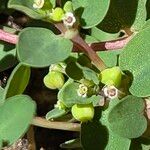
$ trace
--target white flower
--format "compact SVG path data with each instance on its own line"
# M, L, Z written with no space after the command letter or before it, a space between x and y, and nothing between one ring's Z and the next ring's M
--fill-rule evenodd
M41 9L44 5L44 0L34 0L33 7L33 8L37 9Z
M86 97L87 95L88 90L87 86L83 85L85 84L80 84L78 90L77 89L78 96Z
M104 86L102 90L103 90L104 94L104 96L110 98L110 99L114 99L114 98L118 97L118 90L115 86L111 85L108 85Z
M73 13L72 12L68 12L64 15L63 20L63 22L65 26L70 27L74 26L73 25L76 21L76 19Z

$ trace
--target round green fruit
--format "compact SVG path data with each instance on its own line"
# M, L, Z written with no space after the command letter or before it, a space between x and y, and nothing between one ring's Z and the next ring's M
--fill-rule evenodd
M106 85L113 85L117 87L120 85L122 77L122 72L120 68L116 66L116 67L106 69L101 72L100 75L101 82Z
M64 75L61 73L56 71L52 71L50 72L44 77L43 81L46 87L50 88L51 89L58 89L62 88L62 87L64 84L65 78L64 80Z
M73 117L77 120L82 122L86 122L92 120L94 116L94 108L92 104L76 104L74 105L73 105L71 110Z

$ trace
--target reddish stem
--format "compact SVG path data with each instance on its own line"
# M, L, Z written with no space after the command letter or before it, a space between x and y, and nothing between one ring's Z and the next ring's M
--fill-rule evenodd
M90 44L89 45L94 51L98 51L111 50L115 50L123 48L130 40L133 37L129 36L131 37L127 37L116 40L103 42L99 42ZM13 44L17 44L18 40L18 36L4 31L1 28L0 31L0 40L3 41ZM82 53L83 49L78 43L74 43L73 51L75 52L79 52L81 51ZM58 24L58 28L63 32L67 31L63 28L62 24Z
M1 28L0 31L0 40L13 44L17 44L18 40L18 36L7 32L2 30Z
M114 50L123 48L127 43L131 40L132 36L128 36L130 37L126 37L119 39L110 41L100 42L90 44L90 46L94 51L107 50Z
M85 52L88 56L93 62L96 67L100 70L102 71L102 70L106 69L106 65L105 64L96 53L97 52L93 51L93 49L81 38L79 34L77 35L73 38L71 39L75 45L79 45L83 52Z

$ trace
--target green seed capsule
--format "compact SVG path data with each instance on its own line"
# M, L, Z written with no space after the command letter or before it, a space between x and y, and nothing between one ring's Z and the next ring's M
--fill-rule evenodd
M46 87L50 88L51 89L58 89L62 88L62 87L64 84L65 79L64 78L63 74L59 72L55 71L53 71L49 72L44 78L43 81Z
M113 85L117 87L120 85L122 76L122 72L120 68L118 67L112 67L114 68L110 68L103 70L100 74L100 78L102 83L106 85Z
M51 17L52 20L57 22L62 21L62 20L64 16L64 12L62 8L58 7L56 7L56 8L52 10Z
M94 116L94 108L92 104L76 104L74 105L73 105L71 110L73 117L77 120L82 122L86 122L92 120Z

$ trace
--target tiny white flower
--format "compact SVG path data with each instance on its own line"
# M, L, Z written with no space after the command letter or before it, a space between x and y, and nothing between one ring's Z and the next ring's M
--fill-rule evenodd
M34 0L33 7L33 8L37 9L41 9L44 5L44 0Z
M102 90L103 90L104 96L110 98L110 99L114 99L114 98L118 97L118 90L115 86L111 85L107 85L105 86L104 86Z
M64 15L63 20L63 22L65 26L70 27L74 26L73 25L76 21L76 19L73 13L72 12L68 12Z
M78 90L77 89L78 96L86 97L87 95L88 90L87 86L83 85L85 84L80 84Z

